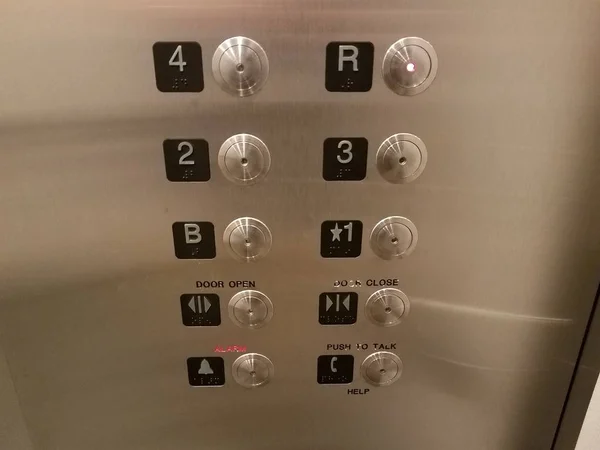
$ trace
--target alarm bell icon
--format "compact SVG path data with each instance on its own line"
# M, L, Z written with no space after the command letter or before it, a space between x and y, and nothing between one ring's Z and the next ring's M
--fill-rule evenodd
M210 366L210 365L208 361L209 360L203 359L201 363L200 367L198 371L198 374L203 375L210 375L214 374L214 372Z

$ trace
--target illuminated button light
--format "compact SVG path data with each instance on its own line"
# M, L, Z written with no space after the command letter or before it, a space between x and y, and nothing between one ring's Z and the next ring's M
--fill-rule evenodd
M382 75L385 82L389 89L399 95L416 95L428 88L436 77L438 62L436 52L429 42L417 37L407 37L399 40L392 45L387 51L384 57L382 68Z

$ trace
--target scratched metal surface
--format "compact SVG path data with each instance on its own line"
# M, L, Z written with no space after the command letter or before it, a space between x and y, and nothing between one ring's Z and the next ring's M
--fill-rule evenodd
M0 371L0 387L14 393L14 401L0 403L0 424L19 424L0 436L0 447L15 450L29 438L34 449L291 449L355 450L375 447L462 450L547 449L551 445L600 274L600 153L598 149L599 4L590 0L422 1L219 1L162 3L143 0L93 2L9 0L0 7L0 341L8 367ZM395 96L385 86L377 69L371 92L358 94L327 93L324 88L324 52L327 42L343 39L374 42L376 68L388 46L403 36L423 36L435 46L441 65L432 88L413 98ZM187 329L181 325L178 296L195 290L195 280L250 279L274 301L275 313L270 325L253 333L234 326L226 317L217 329ZM332 329L317 324L317 298L337 279L397 278L412 302L411 316L399 326L383 330L369 324L361 312L357 325ZM406 369L400 382L362 396L346 395L346 388L316 384L316 360L328 343L395 342ZM248 215L265 221L274 235L269 258L249 266L235 262L217 238L217 258L206 263L174 259L170 225L179 220L213 221L218 236L232 219ZM247 391L229 380L222 389L192 389L186 383L185 358L210 354L215 345L236 345L267 355L275 363L275 378L267 387ZM271 75L260 94L240 101L222 92L211 77L209 60L220 41L240 34L260 41L270 57ZM167 95L155 90L151 46L157 40L197 40L204 50L205 90L199 94ZM241 131L257 135L270 147L273 163L267 179L253 187L234 186L219 173L215 152L226 138ZM427 143L430 159L423 175L410 185L389 185L375 172L375 149L388 135L411 132ZM210 143L212 180L203 184L170 183L165 180L161 144L165 137L202 137ZM327 183L321 179L322 142L329 136L364 136L370 141L368 177L361 183ZM390 214L407 216L419 227L419 246L409 258L393 262L381 261L368 250L367 231ZM320 259L318 248L320 222L331 219L356 219L364 222L362 257L348 261ZM361 287L359 312L373 288ZM352 388L368 388L356 372ZM223 305L235 290L220 290ZM228 368L236 355L224 356ZM354 352L359 362L367 353Z

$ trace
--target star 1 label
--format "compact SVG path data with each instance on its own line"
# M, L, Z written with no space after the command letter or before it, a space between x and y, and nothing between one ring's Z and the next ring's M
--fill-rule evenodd
M321 228L321 256L324 258L354 258L360 256L362 245L362 235L363 223L357 220L340 220L336 221L330 220L322 223Z

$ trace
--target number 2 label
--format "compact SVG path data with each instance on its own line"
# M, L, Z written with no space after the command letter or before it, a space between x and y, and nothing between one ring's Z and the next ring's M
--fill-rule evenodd
M195 161L187 159L185 158L189 158L192 154L194 150L192 144L186 141L182 141L178 146L178 151L180 152L184 151L186 152L182 154L179 159L179 164L182 165L195 165Z
M203 139L168 139L163 142L163 149L166 173L168 180L174 182L204 182L210 180L210 172L209 149L207 141Z

